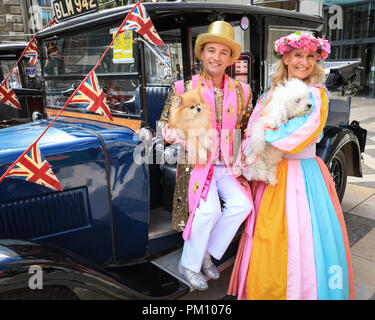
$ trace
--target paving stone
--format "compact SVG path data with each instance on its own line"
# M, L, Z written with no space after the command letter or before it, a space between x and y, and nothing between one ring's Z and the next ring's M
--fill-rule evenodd
M367 218L352 214L346 213L348 214L344 214L344 221L345 219L348 234L350 247L351 246L352 246L358 241L362 238L368 233L375 227L375 220Z
M371 300L375 293L374 290L371 289L357 282L355 282L355 296L356 300Z
M375 220L375 209L374 211L375 205L375 195L373 195L361 203L350 211L351 214L359 215L360 216L371 219Z
M366 259L360 257L353 254L351 256L352 260L354 279L354 281L357 287L361 286L373 292L375 292L375 263ZM369 300L370 296L366 298Z
M375 228L369 232L361 239L351 248L351 253L366 259L375 263Z
M356 185L352 184L347 184L345 193L341 204L343 211L344 212L348 212L371 196L375 194L375 189Z

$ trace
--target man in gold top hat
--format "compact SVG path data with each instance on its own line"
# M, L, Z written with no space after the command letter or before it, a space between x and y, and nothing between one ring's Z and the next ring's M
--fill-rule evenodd
M225 150L233 150L234 131L240 132L242 137L252 110L251 102L252 98L250 87L231 78L225 73L226 69L239 58L241 51L241 45L234 40L234 29L230 24L224 21L215 21L208 28L207 33L201 34L196 39L194 52L196 56L203 64L199 74L191 78L178 81L173 84L158 125L167 143L176 143L176 136L168 126L169 111L171 107L173 94L181 94L199 86L203 88L205 103L210 105L212 114L216 114L216 129L219 135L220 149L208 162L204 167L179 161L188 158L180 152L177 170L178 174L174 193L172 223L175 230L184 231L183 235L185 240L182 255L178 267L179 272L183 274L190 286L199 290L204 290L208 288L205 276L212 279L219 279L219 271L211 260L211 256L218 260L222 257L237 231L252 209L252 201L249 186L245 178L241 176L239 170L235 170L236 156Z

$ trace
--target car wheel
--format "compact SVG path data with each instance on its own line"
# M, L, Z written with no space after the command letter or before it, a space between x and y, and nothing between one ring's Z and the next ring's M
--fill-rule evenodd
M340 149L340 152L339 150L331 161L329 166L329 170L335 184L336 191L339 199L340 201L341 202L345 192L347 179L347 168L346 157L344 153Z

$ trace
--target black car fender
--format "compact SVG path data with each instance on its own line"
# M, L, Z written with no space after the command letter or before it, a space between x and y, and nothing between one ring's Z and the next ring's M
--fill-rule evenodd
M0 299L39 299L40 293L49 293L48 299L54 299L62 289L68 293L68 299L153 299L128 287L113 277L105 270L93 265L57 248L52 247L35 241L11 240L0 240Z
M317 144L317 154L328 166L332 160L340 150L345 154L347 161L347 165L348 175L351 176L362 177L361 154L359 142L357 137L353 131L347 128L343 127L326 127L324 131L324 136L322 140Z

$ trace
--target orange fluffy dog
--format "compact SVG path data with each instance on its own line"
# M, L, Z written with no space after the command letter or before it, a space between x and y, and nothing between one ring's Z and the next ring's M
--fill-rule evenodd
M211 123L211 114L210 107L205 104L198 90L195 90L186 92L182 95L175 94L172 99L172 105L168 124L170 129L176 129L178 137L186 141L186 146L188 153L189 163L195 163L197 158L199 163L204 162L207 158L207 153L211 146L211 139L210 135Z

